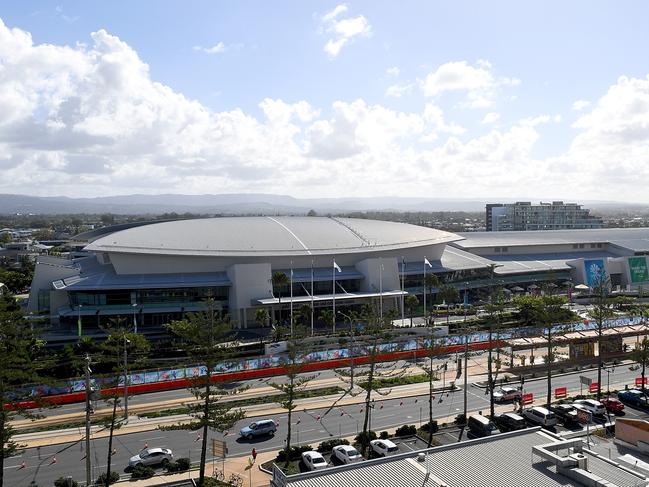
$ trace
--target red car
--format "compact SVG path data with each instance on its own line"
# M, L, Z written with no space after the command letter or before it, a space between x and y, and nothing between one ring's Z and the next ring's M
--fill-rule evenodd
M606 398L602 398L600 401L606 408L607 411L617 414L624 410L624 404L617 399L610 397Z

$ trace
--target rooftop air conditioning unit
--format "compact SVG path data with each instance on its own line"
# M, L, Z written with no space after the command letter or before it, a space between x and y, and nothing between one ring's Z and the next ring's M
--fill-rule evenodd
M586 456L584 454L580 453L574 453L569 456L569 457L577 462L577 467L584 470L588 471L588 460Z
M424 462L426 457L425 453L421 452L417 454L417 460L420 462Z

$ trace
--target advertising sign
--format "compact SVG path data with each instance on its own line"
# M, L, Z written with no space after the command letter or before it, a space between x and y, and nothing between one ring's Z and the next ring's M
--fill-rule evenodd
M555 389L555 398L563 398L567 397L567 387L561 387Z
M637 283L642 282L649 281L649 272L647 268L646 258L643 256L641 257L629 257L628 262L631 280L632 283Z
M584 260L584 265L586 277L586 284L592 288L596 286L598 281L602 276L605 271L604 263L602 259L595 259L591 260Z

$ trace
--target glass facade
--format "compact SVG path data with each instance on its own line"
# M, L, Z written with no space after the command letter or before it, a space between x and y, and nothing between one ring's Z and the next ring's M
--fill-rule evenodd
M211 297L218 301L228 301L229 287L218 287L178 288L133 290L108 290L73 292L69 294L71 306L75 307L81 305L94 307L137 304L145 306L147 305L176 303L180 304L201 302Z
M336 293L342 293L343 289L349 293L360 292L360 279L336 279ZM325 295L332 294L333 288L333 280L327 281L314 281L313 288L314 295ZM293 297L309 296L311 292L311 282L293 282ZM281 294L282 297L290 296L290 287L287 285L278 287L274 285L273 292L276 298Z

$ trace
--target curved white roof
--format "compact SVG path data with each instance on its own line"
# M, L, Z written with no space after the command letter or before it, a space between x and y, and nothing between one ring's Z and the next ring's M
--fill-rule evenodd
M350 253L385 250L441 244L462 239L457 235L442 231L414 225L383 221L345 218L310 217L229 217L219 218L185 220L157 223L119 231L98 239L84 248L90 251L169 255L240 256L318 255L336 253Z

